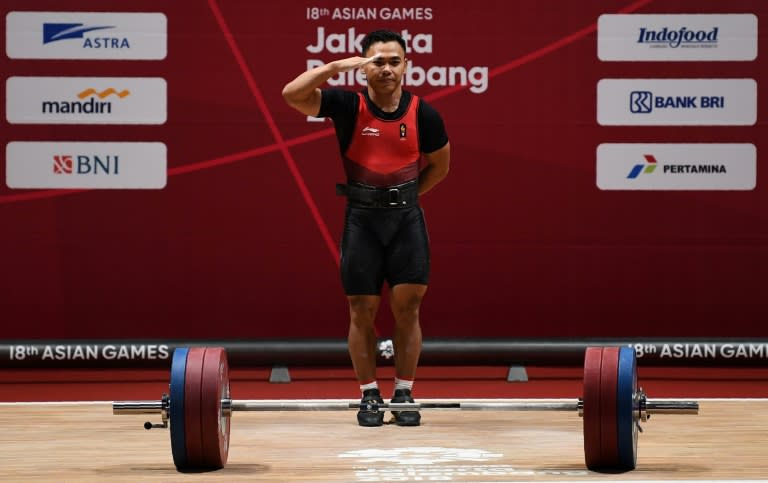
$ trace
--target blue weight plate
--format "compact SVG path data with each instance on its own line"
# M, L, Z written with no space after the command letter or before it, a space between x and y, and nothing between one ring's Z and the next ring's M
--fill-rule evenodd
M636 468L638 434L637 419L639 410L638 404L635 400L635 394L637 390L637 369L636 354L634 348L628 347L621 347L619 355L617 389L617 427L618 459L623 470L632 470Z
M184 394L185 388L185 378L188 348L176 348L173 353L170 383L170 406L169 410L170 430L171 447L174 464L180 470L187 467L186 435L185 426Z

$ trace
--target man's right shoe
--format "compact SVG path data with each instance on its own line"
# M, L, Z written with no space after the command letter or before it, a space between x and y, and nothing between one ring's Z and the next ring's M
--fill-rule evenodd
M384 402L381 396L379 389L368 389L363 392L363 395L361 401L361 409L357 414L357 418L359 426L374 427L383 425L384 413L378 406L382 405ZM366 410L362 408L362 405L372 404L378 407L374 410Z

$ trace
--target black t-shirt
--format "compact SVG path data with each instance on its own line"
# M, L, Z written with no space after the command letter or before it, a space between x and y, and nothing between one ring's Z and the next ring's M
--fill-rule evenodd
M321 107L317 117L327 117L333 120L341 154L345 152L350 143L358 111L359 96L355 92L341 89L324 89L322 93ZM419 151L430 154L448 144L448 137L441 115L430 105L419 97L417 121L418 125ZM385 112L380 109L370 100L367 89L362 89L363 94L368 104L369 110L377 117L387 120L394 120L399 118L404 114L411 98L411 93L403 90L398 109L393 112Z

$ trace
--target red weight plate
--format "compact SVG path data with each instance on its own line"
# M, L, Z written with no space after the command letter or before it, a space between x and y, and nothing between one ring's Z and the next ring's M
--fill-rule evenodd
M186 449L187 449L187 468L200 468L205 466L201 441L202 436L201 419L201 387L205 348L189 348L187 358L185 378L184 408Z
M584 449L586 466L591 469L602 466L601 450L601 385L602 347L588 347L585 352L583 390L583 423Z
M226 463L228 455L230 430L230 418L223 415L221 401L230 398L228 371L228 364L225 349L218 347L214 348L208 347L205 352L203 367L201 393L201 417L203 461L206 467L214 469L223 468Z
M620 466L618 447L617 401L618 386L619 347L604 347L602 359L600 392L601 396L601 458L602 466L606 468L616 468Z

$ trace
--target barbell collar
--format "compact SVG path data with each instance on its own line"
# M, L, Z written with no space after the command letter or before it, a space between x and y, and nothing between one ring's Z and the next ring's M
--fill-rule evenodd
M699 402L693 401L663 400L655 399L653 400L647 400L645 404L646 411L650 414L698 414L699 410Z
M163 401L151 400L139 400L135 401L117 401L113 402L113 415L152 414L162 413L165 408L163 405Z

